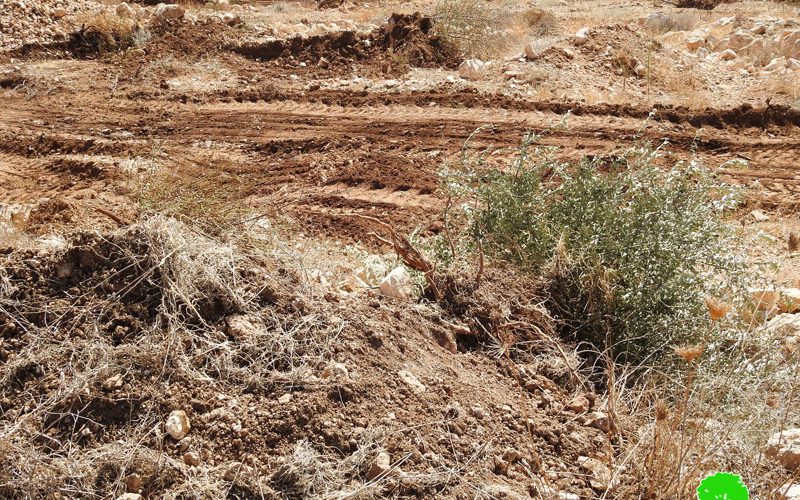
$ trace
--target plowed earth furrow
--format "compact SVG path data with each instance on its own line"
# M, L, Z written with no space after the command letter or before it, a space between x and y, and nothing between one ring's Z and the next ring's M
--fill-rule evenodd
M466 140L481 126L487 126L472 137L470 152L487 151L487 164L502 167L527 131L540 133L540 145L558 147L558 156L565 159L614 154L638 141L668 142L671 155L666 161L697 156L729 180L753 188L750 198L776 208L796 208L800 191L800 134L794 125L766 130L758 128L695 128L689 124L664 121L644 121L638 117L575 114L562 124L562 116L553 112L431 106L423 95L415 105L410 96L399 104L346 106L290 101L177 105L153 101L135 102L122 99L88 102L56 96L33 103L21 99L6 102L0 125L0 179L4 203L22 203L57 195L90 198L90 193L121 192L126 180L107 165L133 158L152 158L166 168L197 164L217 169L222 157L226 172L247 182L247 204L278 206L270 199L280 195L281 211L296 218L311 233L360 240L368 232L367 223L352 216L356 213L385 219L405 229L437 230L441 199L437 193L437 171L445 164L455 165Z

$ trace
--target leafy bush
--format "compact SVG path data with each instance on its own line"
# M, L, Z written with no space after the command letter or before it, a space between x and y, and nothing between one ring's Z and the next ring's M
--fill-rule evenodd
M672 346L699 341L710 325L703 298L720 290L738 266L729 249L730 233L720 215L735 204L735 196L698 162L680 163L665 171L655 165L662 156L660 149L637 147L614 159L587 159L576 165L557 162L552 149L533 148L534 136L527 137L509 169L479 173L475 158L467 158L457 184L450 175L447 189L471 194L473 202L467 211L472 239L489 255L510 261L524 270L548 277L550 311L562 321L566 332L601 349L608 348L618 360L629 362L655 361Z

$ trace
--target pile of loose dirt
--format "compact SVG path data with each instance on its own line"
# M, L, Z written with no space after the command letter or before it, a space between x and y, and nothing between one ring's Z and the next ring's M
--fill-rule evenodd
M443 44L439 38L432 33L433 20L417 13L410 15L393 14L385 25L370 33L359 33L352 31L339 31L308 37L301 36L283 40L274 40L238 43L230 49L246 57L260 61L270 61L301 62L312 71L330 74L355 66L361 66L374 72L391 73L404 72L410 67L437 67L456 68L461 60L457 53Z
M571 361L558 355L552 339L531 337L516 319L532 317L518 290L489 271L482 293L454 283L445 310L433 304L398 301L373 292L335 296L319 294L294 264L210 240L168 219L155 219L111 234L78 233L57 251L4 249L0 277L0 495L41 497L66 492L114 497L126 491L157 497L168 495L304 498L359 491L362 495L483 498L552 497L560 490L588 498L604 487L585 464L610 463L613 457L607 418L597 412L603 403L571 376ZM175 410L185 412L191 426L184 438L165 434L165 420ZM522 353L510 347L520 337L537 347ZM503 341L493 349L492 335L471 335L480 328Z

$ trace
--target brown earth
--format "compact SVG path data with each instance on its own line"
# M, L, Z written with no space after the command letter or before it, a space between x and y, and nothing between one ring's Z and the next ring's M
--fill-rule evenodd
M0 77L0 201L24 216L9 219L32 237L54 233L73 233L65 247L54 253L6 248L1 285L9 284L0 307L1 422L4 429L26 422L15 441L0 441L0 496L75 496L94 491L112 497L132 488L123 484L133 473L141 477L143 494L154 499L168 493L239 498L324 496L332 491L302 489L310 469L337 487L363 490L362 496L433 498L552 498L556 489L590 499L601 494L577 462L583 455L613 462L616 433L589 425L568 404L575 395L586 395L590 410L599 409L602 396L576 382L556 349L523 325L548 326L529 317L536 304L536 283L505 282L503 269L487 269L489 289L452 307L392 301L372 290L357 296L308 296L305 272L290 262L242 260L233 271L253 297L257 314L294 333L312 321L325 340L293 337L302 356L320 350L299 380L289 364L269 366L263 378L242 376L266 348L231 337L225 323L242 308L224 301L204 303L191 324L208 326L207 337L163 338L161 318L166 278L134 257L149 254L152 243L136 222L152 172L170 176L177 185L192 177L208 180L206 188L256 213L288 221L299 236L318 242L360 243L372 252L388 249L367 216L383 220L404 233L436 234L442 228L438 170L455 162L470 134L488 124L470 143L471 150L490 149L490 161L500 166L527 131L541 132L541 145L556 146L562 159L613 155L638 141L669 142L667 162L697 156L725 179L746 187L747 211L760 207L779 216L793 217L800 205L800 110L784 106L692 110L684 107L600 104L528 99L454 88L446 83L421 92L373 88L335 90L291 85L291 74L302 80L357 75L396 77L411 68L456 68L459 61L430 31L430 20L418 15L396 15L382 29L364 33L346 31L282 40L242 41L238 28L167 23L147 50L105 54L82 38L47 46L28 45L0 56L0 60L21 68ZM540 343L548 361L497 354L481 329ZM193 427L187 439L179 442L152 431L175 409L187 410ZM368 484L370 465L379 449L387 450L399 471ZM75 478L63 461L74 448L98 457L95 464L78 463ZM325 452L312 464L298 460L298 443L306 440ZM66 375L61 367L85 355L85 371ZM335 464L349 457L361 457L353 471L336 472ZM184 464L186 452L197 453L201 467ZM233 356L224 370L215 364L223 354ZM44 347L40 353L27 349L35 339ZM337 8L341 2L319 2L320 8ZM617 497L630 498L635 489L622 489ZM255 275L269 284L255 290ZM425 388L408 382L410 372ZM64 376L75 384L62 391Z

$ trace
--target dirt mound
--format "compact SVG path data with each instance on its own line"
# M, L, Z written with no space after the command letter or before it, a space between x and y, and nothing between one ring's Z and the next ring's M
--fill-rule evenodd
M440 67L453 68L457 67L461 60L456 51L446 47L438 37L432 34L433 20L418 13L409 15L399 14L392 14L387 23L376 36L383 35L382 47L386 50L390 50L407 59L410 65L417 67Z
M728 3L732 3L736 0L676 0L678 1L673 3L678 7L683 8L690 8L706 10L712 10L716 7L721 4Z
M164 218L118 232L77 234L58 250L43 252L6 249L0 279L0 426L8 430L0 440L0 494L5 497L46 496L54 491L90 491L112 498L128 490L155 497L189 491L208 498L234 492L236 497L307 498L357 490L370 496L455 497L462 495L544 495L564 489L589 498L593 488L576 463L581 455L609 460L614 453L605 432L565 406L573 391L584 393L568 376L571 362L546 343L532 350L499 358L488 355L491 337L478 338L452 323L484 309L484 317L474 328L494 328L508 322L506 311L529 318L521 306L499 302L489 287L480 297L461 287L461 312L453 317L432 305L404 303L373 294L322 299L289 263L241 253L236 247L212 241ZM186 411L191 427L187 437L177 440L163 433L164 423L172 410ZM582 412L601 406L592 393L585 393ZM521 335L520 326L506 324L507 335Z
M432 33L433 20L416 13L411 15L393 14L385 25L369 34L357 33L353 31L342 31L307 37L300 36L285 40L270 40L262 42L238 43L229 49L246 57L263 61L302 61L312 68L327 73L357 64L376 71L385 73L404 72L409 67L437 67L456 68L460 62L459 56L443 44L439 38Z

